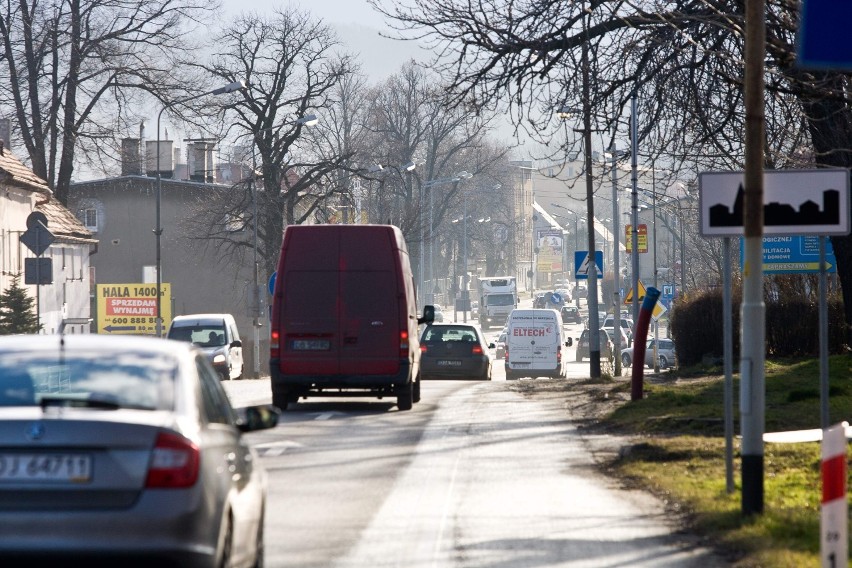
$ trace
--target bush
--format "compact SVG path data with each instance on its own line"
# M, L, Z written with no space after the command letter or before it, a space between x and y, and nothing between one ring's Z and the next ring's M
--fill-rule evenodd
M723 293L719 288L691 294L680 300L672 310L669 324L676 346L679 364L686 366L700 364L707 356L715 358L723 356ZM766 356L785 357L817 356L819 348L819 319L817 302L788 295L772 294L764 298L766 306ZM836 294L828 299L829 339L829 354L838 354L846 351L848 332L845 322L842 300ZM739 358L741 293L738 288L732 292L733 356L735 360Z

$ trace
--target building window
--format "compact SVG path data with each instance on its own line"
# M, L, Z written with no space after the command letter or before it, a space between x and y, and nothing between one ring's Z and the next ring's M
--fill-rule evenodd
M83 221L86 228L93 231L97 231L98 225L98 218L97 209L91 208L83 210Z

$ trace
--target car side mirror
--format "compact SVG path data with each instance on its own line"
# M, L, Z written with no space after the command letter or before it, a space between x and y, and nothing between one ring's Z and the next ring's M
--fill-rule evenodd
M573 341L572 338L568 337L566 342L565 345L569 347L570 347L573 345Z
M489 343L488 347L490 348L488 349L496 349L496 344L492 342L493 343Z
M232 347L241 347L242 345L242 344L241 340L235 340L229 345Z
M418 324L424 324L422 323L430 324L434 322L435 314L435 309L433 305L425 305L424 308L423 316L418 319Z
M277 425L281 411L277 407L270 405L257 405L236 409L237 417L236 425L241 432L249 432L257 430L273 428Z

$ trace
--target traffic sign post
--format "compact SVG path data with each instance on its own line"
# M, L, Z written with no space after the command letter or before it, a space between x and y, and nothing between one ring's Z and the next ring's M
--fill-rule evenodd
M591 266L591 263L588 251L575 251L575 266L574 270L575 274L575 279L588 279L589 270ZM595 251L594 255L595 261L595 265L597 269L597 276L600 280L603 276L602 268L603 264L603 251Z
M825 251L826 236L850 234L849 170L843 168L813 170L767 170L762 173L749 169L749 183L758 188L749 198L761 193L763 204L762 223L755 227L754 219L760 217L752 214L746 219L745 208L745 172L707 172L699 174L699 206L701 234L706 237L725 237L727 250L729 236L744 236L746 220L751 233L746 235L742 315L740 408L742 431L742 505L745 514L763 512L763 436L765 428L765 371L764 367L765 311L761 298L759 263L762 267L766 259L766 241L758 242L758 238L794 235L818 236L820 292L819 304L820 336L820 392L823 421L828 421L827 295ZM731 365L732 349L725 340L726 383ZM730 283L730 265L726 261L724 279ZM758 247L763 244L763 258Z

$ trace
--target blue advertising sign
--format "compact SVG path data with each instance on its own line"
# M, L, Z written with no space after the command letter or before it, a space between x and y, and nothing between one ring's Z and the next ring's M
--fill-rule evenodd
M588 251L575 251L575 268L574 266L575 279L588 279L588 274L591 264ZM597 269L597 275L599 279L603 277L602 267L603 267L603 251L595 251L594 255L595 261L595 265Z
M804 236L776 236L763 238L763 274L808 273L819 273L819 237L814 235L806 235ZM836 273L836 261L830 239L826 239L826 264L827 272ZM744 265L744 239L740 239L740 266Z

